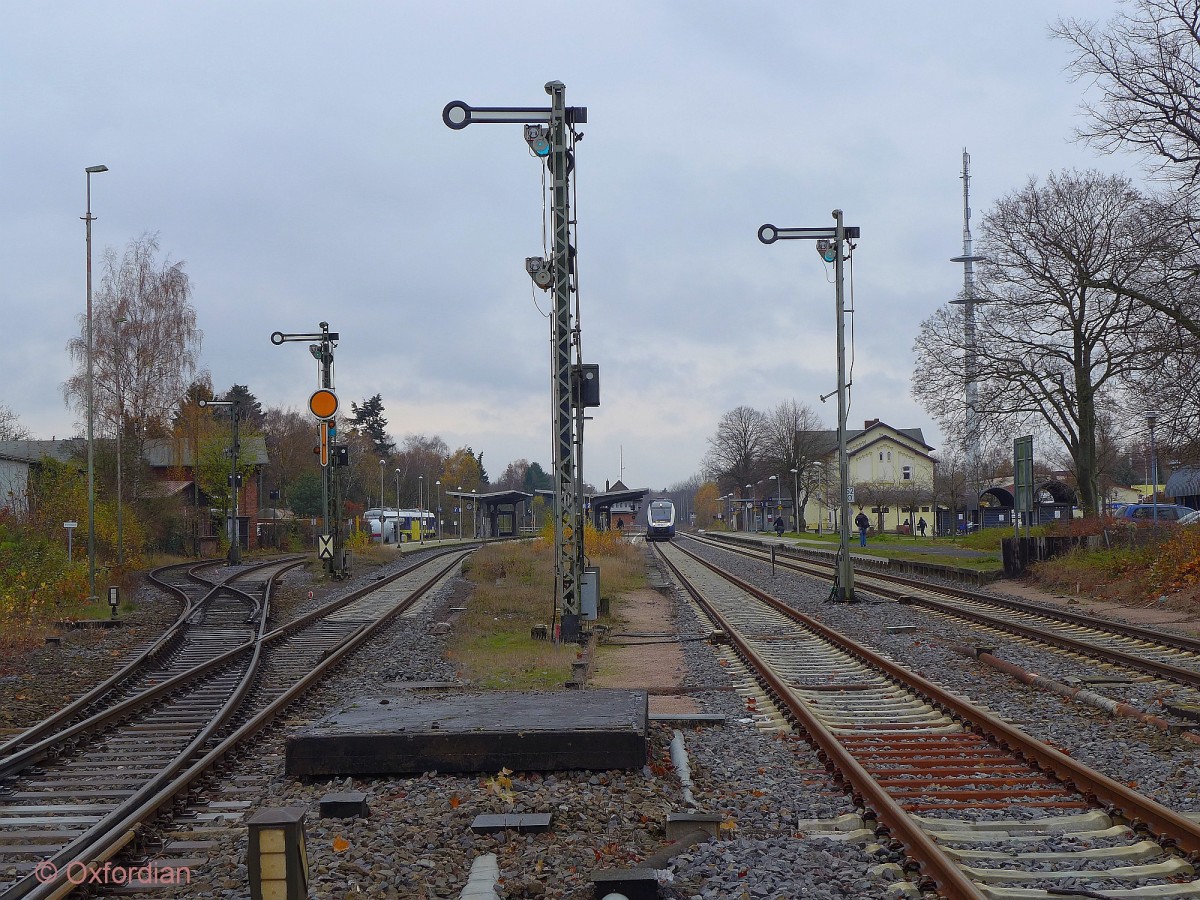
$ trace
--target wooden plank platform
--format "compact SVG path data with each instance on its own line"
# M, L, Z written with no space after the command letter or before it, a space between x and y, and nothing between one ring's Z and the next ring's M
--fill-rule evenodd
M314 776L417 774L429 771L458 772L533 771L639 769L646 763L648 700L646 691L588 690L580 692L469 692L428 696L415 695L359 698L287 741L286 770L289 775Z

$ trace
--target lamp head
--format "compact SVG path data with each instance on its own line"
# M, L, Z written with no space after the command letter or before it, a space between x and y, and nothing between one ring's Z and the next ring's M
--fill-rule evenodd
M547 157L550 152L549 132L547 126L535 124L527 124L524 128L524 136L527 143L535 155L539 157Z
M87 174L93 174L108 171L108 167L104 165L97 165L84 168Z

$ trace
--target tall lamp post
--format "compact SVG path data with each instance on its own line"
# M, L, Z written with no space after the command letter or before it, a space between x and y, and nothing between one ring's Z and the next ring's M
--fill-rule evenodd
M386 459L381 458L379 461L380 471L380 496L379 500L380 508L380 541L381 545L386 543L386 534L385 530L386 522L385 508L386 510L385 487L385 475Z
M744 486L748 492L747 507L747 515L744 529L748 532L752 530L751 525L751 520L754 516L754 491L752 483Z
M116 319L116 360L114 376L117 405L116 441L117 533L117 554L118 568L123 568L124 563L123 542L122 487L122 443L123 421L123 396L120 376L124 362L122 325L127 321L123 315Z
M800 534L800 527L798 514L799 510L798 479L798 468L793 468L790 470L793 475L793 511L794 527L797 533Z
M463 536L463 518L465 514L465 505L463 497L461 484L459 485L457 498L458 508L458 517L457 521L458 529L458 538L461 540Z
M473 538L477 539L478 537L477 515L478 511L477 496L477 489L473 489L471 493L472 495L473 531Z
M781 497L782 482L778 475L771 475L768 480L776 480L776 514L778 518L782 510Z
M401 507L400 498L400 483L401 469L396 467L395 472L396 506L397 510L397 534L396 539L398 544L400 540L399 532L400 524L400 511Z
M95 509L94 468L94 414L93 369L92 300L92 226L90 178L92 174L109 171L106 165L85 167L86 197L85 232L86 236L86 390L87 424L87 476L88 498L88 565L89 601L97 599L95 584Z
M425 531L424 522L424 514L425 510L423 488L423 475L418 475L418 498L419 520L420 524L419 529L420 540L423 544Z
M437 491L436 495L435 524L436 537L439 542L441 541L441 511L442 513L440 488L441 484L440 479L436 480L436 487Z
M1157 495L1158 483L1157 460L1155 438L1155 429L1157 414L1149 413L1144 416L1149 428L1151 447L1151 481L1154 527L1157 528L1158 522L1158 504Z
M229 523L229 533L230 543L228 561L231 566L240 565L240 524L238 514L238 495L241 484L241 477L238 471L240 448L239 432L240 410L240 400L214 399L201 399L196 402L201 408L212 407L229 407L231 416L231 446L229 450L231 461L231 469L228 478L231 496L231 515Z

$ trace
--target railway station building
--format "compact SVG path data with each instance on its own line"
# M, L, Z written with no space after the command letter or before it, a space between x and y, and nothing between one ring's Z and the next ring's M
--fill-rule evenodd
M934 448L926 444L921 428L896 428L876 418L865 420L863 429L847 431L850 482L854 489L853 514L861 509L872 519L875 530L898 531L907 528L909 523L924 517L931 530L935 527L936 515L932 494L935 461L932 455ZM804 439L813 443L818 449L823 476L809 499L809 506L815 506L815 518L822 530L837 529L838 508L838 438L836 429L804 433ZM814 516L810 510L806 516L811 523Z

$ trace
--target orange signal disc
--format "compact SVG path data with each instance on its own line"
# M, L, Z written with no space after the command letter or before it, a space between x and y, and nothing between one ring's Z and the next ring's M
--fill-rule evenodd
M322 419L329 419L335 416L339 406L338 398L332 390L326 389L319 389L310 396L308 405L311 412L315 417Z

